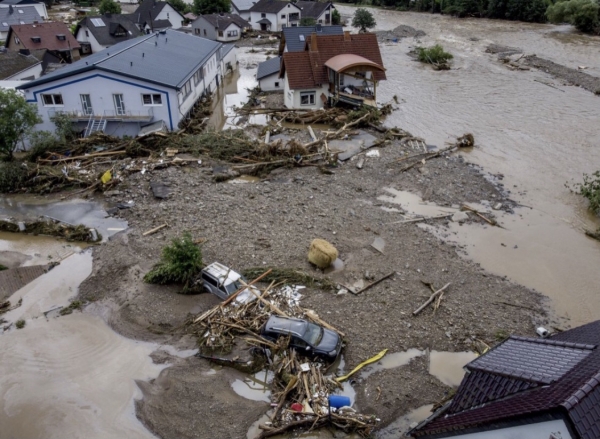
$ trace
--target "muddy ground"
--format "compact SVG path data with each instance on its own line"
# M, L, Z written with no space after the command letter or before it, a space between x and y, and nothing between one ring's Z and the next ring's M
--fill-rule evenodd
M362 279L368 282L394 271L396 275L358 296L330 291L306 290L302 303L346 334L345 362L348 369L386 348L395 353L413 348L443 351L475 350L480 340L492 345L509 333L532 335L536 324L545 321L541 295L486 272L458 255L461 249L441 241L416 224L393 224L402 219L397 211L383 210L400 206L378 200L390 188L426 194L429 200L448 206L469 202L502 202L505 209L512 210L509 191L503 191L496 176L486 176L456 153L429 161L426 165L400 174L397 160L412 151L396 143L380 149L381 158L367 158L364 169L358 170L353 159L325 174L313 166L277 169L261 180L238 184L213 182L213 161L203 157L202 163L133 175L105 200L113 204L134 200L135 207L117 212L131 227L94 250L94 273L80 287L80 297L110 306L109 323L119 333L135 339L171 343L182 348L193 348L195 341L180 328L189 315L201 313L218 303L215 297L205 294L189 296L177 294L179 288L145 285L141 277L158 261L162 247L173 238L189 230L195 239L207 239L202 248L205 263L219 261L235 269L268 266L300 268L317 276L329 276L340 284L348 285ZM154 360L175 363L151 383L140 383L145 398L136 404L139 419L161 438L244 437L249 426L266 410L269 404L246 400L232 391L230 384L239 372L220 368L214 376L207 361L197 358L162 358ZM359 411L378 414L383 426L414 408L444 399L451 389L428 373L426 361L421 357L402 367L382 371L354 384ZM324 238L336 246L345 265L344 271L327 275L307 263L307 249L313 238ZM432 293L422 282L431 282L437 289L449 281L451 285L435 316L430 308L414 318L411 313ZM155 199L150 189L150 181L159 181L170 186L171 194L164 200ZM376 236L387 242L383 254L370 247ZM141 234L165 222L169 227L149 237ZM475 219L466 227L491 227ZM432 223L443 228L447 218Z

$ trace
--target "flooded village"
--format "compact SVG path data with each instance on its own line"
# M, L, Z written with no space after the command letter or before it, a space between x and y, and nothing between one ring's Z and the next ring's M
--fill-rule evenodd
M0 163L0 438L97 437L166 438L450 438L598 438L595 401L599 398L600 242L592 237L600 221L576 186L599 168L600 37L578 32L573 26L484 19L366 7L376 23L366 33L351 24L358 8L347 4L264 1L224 14L191 17L170 11L168 2L147 2L122 6L128 22L101 15L79 16L81 8L53 6L46 11L58 22L71 13L81 59L63 59L52 73L0 81L1 90L16 89L37 110L36 129L58 133L50 140L39 135L19 144L12 161ZM419 49L439 45L453 56L445 67L418 60ZM284 27L280 20L296 21L314 6L315 23L304 27ZM344 25L329 26L334 9ZM68 120L67 138L57 120Z

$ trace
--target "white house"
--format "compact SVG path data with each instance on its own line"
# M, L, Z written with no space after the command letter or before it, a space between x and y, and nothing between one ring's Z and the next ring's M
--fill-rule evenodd
M292 2L277 0L260 0L250 8L250 22L253 29L257 30L277 32L282 30L283 26L298 26L301 18L301 9Z
M239 15L222 13L218 14L210 14L198 16L191 25L195 35L222 42L230 42L239 40L245 30L251 28L250 24Z
M0 2L0 9L8 8L12 5L15 9L18 5L18 9L24 10L30 8L35 9L39 16L46 20L49 18L45 2L40 2L33 0L4 0Z
M331 2L311 1L304 1L300 0L294 3L301 9L301 18L313 18L316 24L327 25L332 24L332 12L335 8Z
M142 33L128 16L120 14L107 14L103 15L86 17L78 23L74 33L76 40L81 44L81 54L95 53L103 50L125 40L136 38L142 34Z
M258 0L231 0L231 14L235 14L240 16L247 21L250 21L251 17L250 9L254 4L258 2Z
M169 28L178 29L183 27L184 17L166 1L144 0L133 13L129 15L130 19L137 25L139 29L147 33L150 33L157 30L161 30Z
M14 51L2 50L0 53L0 80L5 81L11 81L32 80L40 77L43 69L41 60L28 53L21 53Z
M260 88L263 91L284 91L283 81L279 77L280 66L282 57L278 56L261 63L258 66L256 77Z
M122 42L20 87L29 102L36 104L43 121L35 129L42 130L53 130L52 116L61 113L68 115L79 130L88 135L92 132L100 130L115 136L136 136L145 125L164 120L167 130L177 130L181 121L185 120L193 106L201 97L212 93L222 81L222 76L230 66L235 69L235 54L232 46L169 29Z
M0 40L6 41L11 25L17 25L39 23L44 21L33 5L27 5L31 7L23 7L10 5L6 7L0 7Z
M486 353L465 366L467 373L452 399L445 404L426 420L407 433L415 438L426 439L595 439L600 437L600 335L600 320L553 335L548 338L536 338L512 336Z

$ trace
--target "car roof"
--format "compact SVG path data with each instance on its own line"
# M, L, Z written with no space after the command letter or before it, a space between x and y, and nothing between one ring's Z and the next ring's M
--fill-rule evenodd
M223 285L227 286L241 278L241 275L228 267L222 264L217 262L213 262L213 263L204 268L203 271L209 274L218 279L219 283Z
M308 322L304 320L288 318L272 315L267 322L265 328L269 331L289 332L290 333L301 335L305 332Z

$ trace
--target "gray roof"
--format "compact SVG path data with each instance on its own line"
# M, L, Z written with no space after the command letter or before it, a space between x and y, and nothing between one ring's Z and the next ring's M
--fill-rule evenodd
M18 52L8 50L10 51L0 52L0 80L3 80L33 66L42 63L39 59L32 55L23 55Z
M254 4L258 2L258 0L231 0L231 3L238 11L242 12L249 11Z
M301 15L303 18L307 17L312 18L317 18L324 12L327 7L331 5L331 2L309 1L297 1L296 5L302 9Z
M221 60L232 50L236 47L234 43L229 43L227 44L223 43L220 49L219 60Z
M467 365L468 369L482 371L539 383L549 384L561 378L591 353L595 346L591 345L512 336L505 342Z
M218 30L222 31L229 27L232 23L237 25L241 29L252 27L249 23L237 14L207 14L199 17L197 19L203 18L214 27Z
M150 22L150 18L154 22L161 11L164 7L168 5L168 2L163 1L149 0L144 0L142 2L131 16L132 21L142 26L149 22ZM176 10L175 12L179 14ZM183 19L183 16L180 17Z
M249 9L253 12L270 13L277 13L289 5L293 5L293 3L287 1L277 0L260 0Z
M275 73L279 73L280 69L281 61L281 57L275 57L273 58L261 63L259 63L256 77L258 81L259 80Z
M142 34L137 27L127 15L117 14L106 14L108 15L91 16L87 17L80 21L75 31L76 36L81 26L86 26L101 46L111 46L120 42L140 36ZM127 35L118 36L119 30L124 30Z
M102 51L84 58L60 70L29 83L21 88L28 88L87 71L94 70L104 71L174 88L179 88L223 45L217 42L169 29L165 31L158 32L122 42Z
M154 20L152 23L152 28L156 30L165 29L169 28L173 25L171 23L168 19L163 19L159 20Z
M262 19L256 22L259 24L272 24L271 21L266 18L262 18Z
M43 2L41 2L33 0L3 0L0 4L1 5L17 5L21 4L25 5L34 4L39 4Z
M287 27L283 27L283 36L288 52L299 52L304 51L305 46L305 42L312 33L317 33L317 35L342 35L344 31L342 25L333 25L329 26L309 26ZM303 38L300 38L302 34Z
M26 24L31 24L37 21L41 23L43 20L42 18L34 7L29 7L21 8L18 5L7 8L0 8L0 31L7 33L11 25Z

